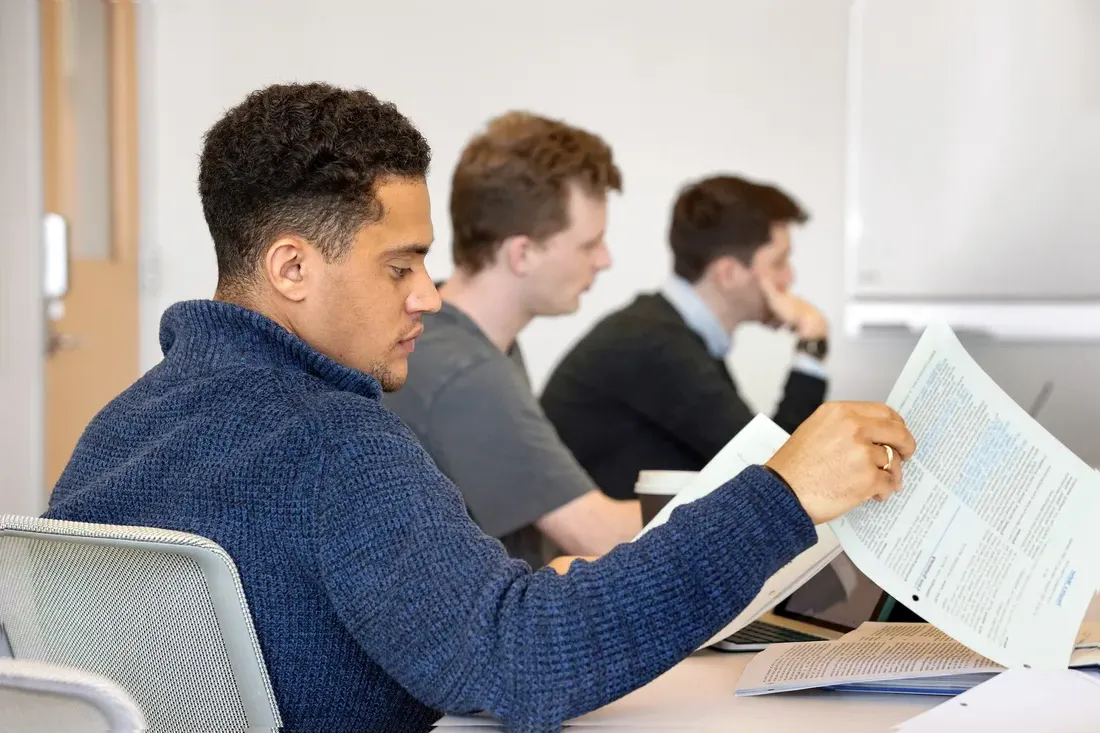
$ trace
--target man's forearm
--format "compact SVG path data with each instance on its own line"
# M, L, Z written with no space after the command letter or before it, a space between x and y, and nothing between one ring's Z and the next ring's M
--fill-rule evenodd
M598 491L591 491L541 518L536 522L536 526L565 553L573 555L603 555L622 542L629 541L641 531L641 516L639 502L635 500L624 501L612 499Z
M556 557L547 563L546 567L553 569L557 574L564 574L568 572L572 566L573 562L579 560L586 562L590 562L596 560L598 556L587 556L565 555Z

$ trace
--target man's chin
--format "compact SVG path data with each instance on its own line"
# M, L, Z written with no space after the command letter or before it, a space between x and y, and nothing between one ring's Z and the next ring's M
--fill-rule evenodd
M551 318L571 315L577 312L580 306L579 297L570 302L560 302L545 304L543 308L537 312L537 316Z
M379 382L384 392L389 393L398 391L403 387L407 379L407 361L403 359L398 363L389 365L374 375Z
M565 303L561 303L555 315L561 316L565 316L574 314L580 310L582 298L587 289L586 290L576 294L572 299Z

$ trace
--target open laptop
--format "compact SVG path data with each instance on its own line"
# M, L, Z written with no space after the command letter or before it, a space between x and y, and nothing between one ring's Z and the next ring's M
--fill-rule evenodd
M759 620L754 622L711 647L716 650L733 652L758 651L771 644L779 643L828 640L837 637L836 632L847 633L867 621L904 622L920 622L924 620L895 600L857 569L842 553L821 571L774 608L771 613L779 621L786 619L834 633L818 635Z

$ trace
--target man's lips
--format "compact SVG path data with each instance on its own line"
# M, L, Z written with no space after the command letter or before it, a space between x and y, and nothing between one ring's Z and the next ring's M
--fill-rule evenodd
M410 353L415 350L415 339L416 339L423 334L424 329L423 325L419 325L398 342L398 346L406 350Z

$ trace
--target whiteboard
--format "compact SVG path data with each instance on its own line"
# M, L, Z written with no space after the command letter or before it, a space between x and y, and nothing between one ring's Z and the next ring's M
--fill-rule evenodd
M848 295L869 300L1100 300L1100 0L858 0L853 4L849 61L846 242Z

